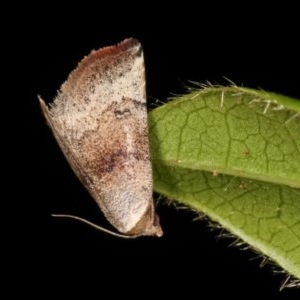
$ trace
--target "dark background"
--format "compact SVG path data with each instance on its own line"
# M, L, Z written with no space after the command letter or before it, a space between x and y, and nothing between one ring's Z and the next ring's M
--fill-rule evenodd
M120 292L124 296L157 297L174 294L181 298L214 299L220 293L224 298L263 297L270 299L297 299L300 293L295 289L278 290L287 276L274 273L272 265L260 266L262 259L251 250L242 251L236 247L230 247L234 238L220 238L220 230L211 230L206 221L193 222L193 213L160 203L157 208L164 231L163 238L141 238L134 240L119 239L72 220L51 218L50 213L67 213L82 216L105 227L109 227L93 200L76 178L56 143L41 114L36 95L40 94L45 100L52 101L61 85L80 60L93 49L117 43L128 37L135 37L142 43L144 51L149 102L154 98L164 100L171 95L185 92L184 86L188 80L226 84L223 75L239 85L268 90L300 98L299 85L300 60L299 55L299 25L292 8L272 7L265 11L260 7L240 7L198 4L167 7L139 5L121 7L115 2L109 7L82 4L65 11L45 5L36 8L19 23L15 36L18 46L17 51L25 64L19 77L24 79L26 95L16 100L25 107L29 129L24 134L26 138L25 150L29 152L25 160L29 172L22 172L28 194L28 200L20 199L21 204L16 213L20 213L25 220L16 238L24 241L19 244L25 256L26 270L31 270L35 275L33 282L27 287L30 291L37 285L46 293L92 293L101 299L107 298L104 291L108 290L111 297Z

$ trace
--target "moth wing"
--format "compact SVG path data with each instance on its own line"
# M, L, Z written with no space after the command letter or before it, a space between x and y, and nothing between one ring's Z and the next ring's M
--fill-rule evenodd
M67 81L62 85L61 90L49 110L45 103L40 99L42 110L61 148L74 171L96 201L111 224L121 232L128 234L147 235L161 235L162 232L155 213L152 197L152 173L149 149L147 121L144 67L143 55L141 46L135 39L128 39L114 47L107 47L93 52L82 60L78 66L70 75Z

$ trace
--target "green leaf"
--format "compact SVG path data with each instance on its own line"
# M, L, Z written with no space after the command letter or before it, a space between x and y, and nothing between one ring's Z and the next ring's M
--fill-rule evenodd
M208 87L178 98L154 110L149 114L150 140L153 165L155 191L205 213L213 220L219 222L222 226L277 263L289 273L300 279L300 102L295 99L273 93L234 86L229 87Z

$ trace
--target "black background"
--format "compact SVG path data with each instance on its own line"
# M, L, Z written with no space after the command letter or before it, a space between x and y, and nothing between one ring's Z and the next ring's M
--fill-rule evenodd
M299 27L292 8L272 7L265 11L260 7L241 7L197 4L197 5L147 6L143 4L121 7L116 3L107 7L82 4L78 8L73 5L65 12L58 7L39 6L18 25L14 36L18 43L17 54L26 63L19 77L24 79L26 96L16 100L25 105L27 124L25 149L29 152L25 162L29 171L22 174L29 197L17 209L25 219L19 235L26 258L26 267L36 275L28 289L33 291L35 285L42 287L43 293L91 293L102 299L108 289L111 297L121 292L125 296L155 297L177 295L181 298L214 299L220 294L225 298L264 297L271 299L297 299L300 290L292 289L278 291L286 275L275 274L271 265L260 267L262 259L251 250L242 251L236 247L229 247L234 239L220 237L221 230L210 230L207 221L193 222L193 213L160 203L157 208L164 231L163 238L141 238L134 240L119 239L72 220L51 218L50 213L67 213L82 216L105 227L109 227L93 200L74 175L56 143L41 114L36 95L40 94L46 101L52 101L61 85L80 60L92 50L117 43L128 37L136 37L142 44L144 49L147 83L147 92L150 102L154 97L163 100L172 95L185 93L184 84L188 84L188 80L226 84L223 75L239 85L269 90L300 98L299 87Z

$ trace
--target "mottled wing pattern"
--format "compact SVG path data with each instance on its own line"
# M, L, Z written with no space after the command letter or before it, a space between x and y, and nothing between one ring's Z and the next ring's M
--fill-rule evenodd
M92 195L111 224L121 232L126 234L147 235L161 235L162 233L154 208L152 197L153 184L148 137L144 64L142 46L135 39L128 39L115 46L107 47L93 52L82 60L66 81L49 109L40 98L43 112L57 140L65 155L76 174Z

